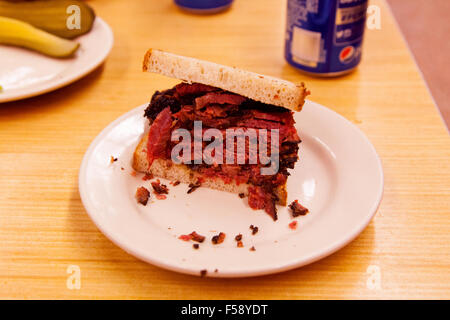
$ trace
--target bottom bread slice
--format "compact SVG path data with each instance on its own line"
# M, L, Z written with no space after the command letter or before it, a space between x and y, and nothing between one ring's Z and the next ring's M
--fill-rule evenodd
M146 173L150 173L156 177L158 177L174 181L179 181L185 183L196 183L200 177L203 180L200 186L209 188L238 194L243 193L246 197L248 194L248 187L251 185L242 183L238 184L234 182L227 183L220 178L205 177L198 173L192 170L187 166L183 164L174 164L171 160L161 159L155 159L150 167L148 162L146 149L148 137L146 133L138 145L134 153L132 166L135 171ZM286 184L277 187L274 193L278 198L277 204L284 206L286 206L287 200Z

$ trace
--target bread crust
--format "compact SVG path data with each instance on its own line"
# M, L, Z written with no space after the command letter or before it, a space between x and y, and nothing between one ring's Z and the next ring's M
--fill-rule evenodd
M146 133L137 146L133 155L132 168L138 172L149 173L153 174L154 176L174 181L177 180L184 183L196 183L201 176L200 174L190 169L185 164L173 164L170 160L160 159L155 159L149 169L149 162L148 164L146 147L147 145L148 136ZM242 183L238 185L234 182L226 183L220 178L216 178L206 177L202 183L202 187L206 187L214 189L238 194L243 193L246 197L248 194L248 187L251 185ZM280 186L275 190L275 194L278 198L277 204L284 206L287 204L287 197L286 184Z
M238 68L225 66L211 62L174 54L155 49L149 49L144 56L143 67L143 71L157 73L191 83L196 82L220 88L246 97L261 102L278 106L284 107L293 111L300 111L309 92L303 83L297 84L284 80L244 70Z

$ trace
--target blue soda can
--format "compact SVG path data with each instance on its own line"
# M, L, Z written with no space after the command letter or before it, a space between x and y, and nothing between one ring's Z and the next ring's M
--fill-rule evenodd
M285 58L289 64L306 73L318 76L338 76L350 72L356 68L361 59L363 37L365 26L368 0L288 0L285 46Z
M231 6L233 0L175 0L175 3L180 7L185 10L196 13L212 13L219 12L225 10Z

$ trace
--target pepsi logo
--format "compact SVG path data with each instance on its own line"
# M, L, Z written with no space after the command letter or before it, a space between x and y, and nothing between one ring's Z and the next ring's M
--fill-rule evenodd
M340 61L345 63L346 62L350 61L353 57L355 53L355 50L353 46L347 46L343 48L340 53L339 56Z

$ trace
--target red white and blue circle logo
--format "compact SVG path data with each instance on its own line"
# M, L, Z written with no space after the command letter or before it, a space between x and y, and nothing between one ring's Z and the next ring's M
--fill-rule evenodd
M346 46L341 50L339 55L339 59L342 63L346 63L351 61L351 60L354 56L355 52L355 48L352 46Z

